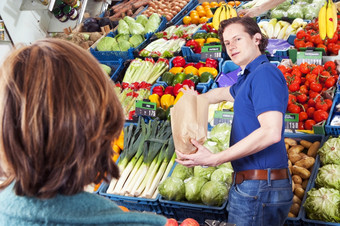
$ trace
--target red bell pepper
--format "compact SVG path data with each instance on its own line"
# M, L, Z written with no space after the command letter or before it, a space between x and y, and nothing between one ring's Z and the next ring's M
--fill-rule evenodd
M128 115L128 120L133 120L133 116L135 115L135 110L131 111L130 111Z
M195 63L188 63L183 67L185 68L189 66L195 66Z
M193 87L195 88L195 84L192 80L188 79L187 79L183 81L182 84L183 86L186 85L190 88Z
M174 67L184 67L186 63L185 59L181 56L176 56L172 61Z
M206 61L206 65L205 66L207 67L211 67L217 69L218 65L217 60L211 58L207 58Z
M125 89L129 87L129 83L123 82L122 83L122 88Z
M174 86L173 91L174 95L177 96L180 91L179 90L184 86L182 84L178 83Z
M195 64L194 67L198 69L201 67L204 67L205 66L203 62L199 62Z
M173 91L174 87L173 86L169 86L165 88L164 93L165 94L169 94L174 95Z
M164 91L164 87L162 86L155 86L152 91L153 94L156 94L160 97L164 94L163 89Z
M186 46L191 48L194 52L195 53L201 53L201 47L199 43L192 39L193 40L189 40L186 44Z

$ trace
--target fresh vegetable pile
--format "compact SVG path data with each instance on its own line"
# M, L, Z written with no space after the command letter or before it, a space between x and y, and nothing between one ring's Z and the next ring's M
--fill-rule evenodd
M338 74L336 70L336 64L332 61L327 61L323 66L305 63L298 65L294 65L291 69L283 65L279 65L278 67L282 72L286 80L289 91L289 99L287 108L287 112L299 114L299 129L304 130L312 130L313 126L314 125L327 119L331 107L333 102L327 94L328 91L333 92L332 88L334 87L338 79Z

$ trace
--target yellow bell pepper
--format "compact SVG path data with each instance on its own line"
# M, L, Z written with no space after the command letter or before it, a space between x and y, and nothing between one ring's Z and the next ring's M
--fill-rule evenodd
M205 42L205 39L195 39L195 41L199 43L201 47L203 47Z
M183 92L179 92L176 97L175 101L174 102L174 106L178 101L183 95Z
M167 110L170 106L174 104L174 99L175 99L173 95L169 94L164 94L161 98L161 107L165 110Z
M119 137L116 141L116 145L121 149L119 150L123 150L124 148L124 130L122 130Z
M182 67L174 67L172 68L168 71L175 75L176 74L182 72L183 72L184 68Z
M216 38L207 38L206 41L206 43L219 42L221 42L220 39Z
M157 109L160 105L160 98L158 94L154 94L150 95L148 99L151 101L149 102L156 103L157 107Z
M185 74L189 74L192 73L192 74L197 76L198 74L198 69L196 67L192 66L189 66L185 68L184 71Z
M216 77L218 73L217 69L209 67L203 67L199 68L199 75L200 77L202 73L207 72L211 73L214 77Z

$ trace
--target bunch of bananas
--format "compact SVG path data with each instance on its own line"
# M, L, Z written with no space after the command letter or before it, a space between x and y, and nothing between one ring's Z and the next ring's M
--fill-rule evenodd
M221 21L229 19L233 17L237 17L237 13L235 9L231 6L227 4L223 3L219 8L217 8L213 16L213 21L212 19L213 26L217 31L219 27Z
M321 37L323 41L326 37L326 36L330 39L332 39L335 32L336 32L337 26L337 10L336 6L333 2L332 0L328 0L328 3L326 2L319 12L318 22L319 26L319 31L320 37Z

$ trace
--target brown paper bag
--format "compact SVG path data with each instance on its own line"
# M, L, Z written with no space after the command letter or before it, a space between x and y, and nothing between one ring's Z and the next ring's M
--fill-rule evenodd
M190 139L196 139L199 143L203 144L206 139L207 135L208 115L208 110L209 104L207 99L203 96L199 95L197 96L189 94L184 94L176 104L170 109L171 119L171 124L173 137L176 150L181 152L187 154L195 153L197 148L190 142Z

